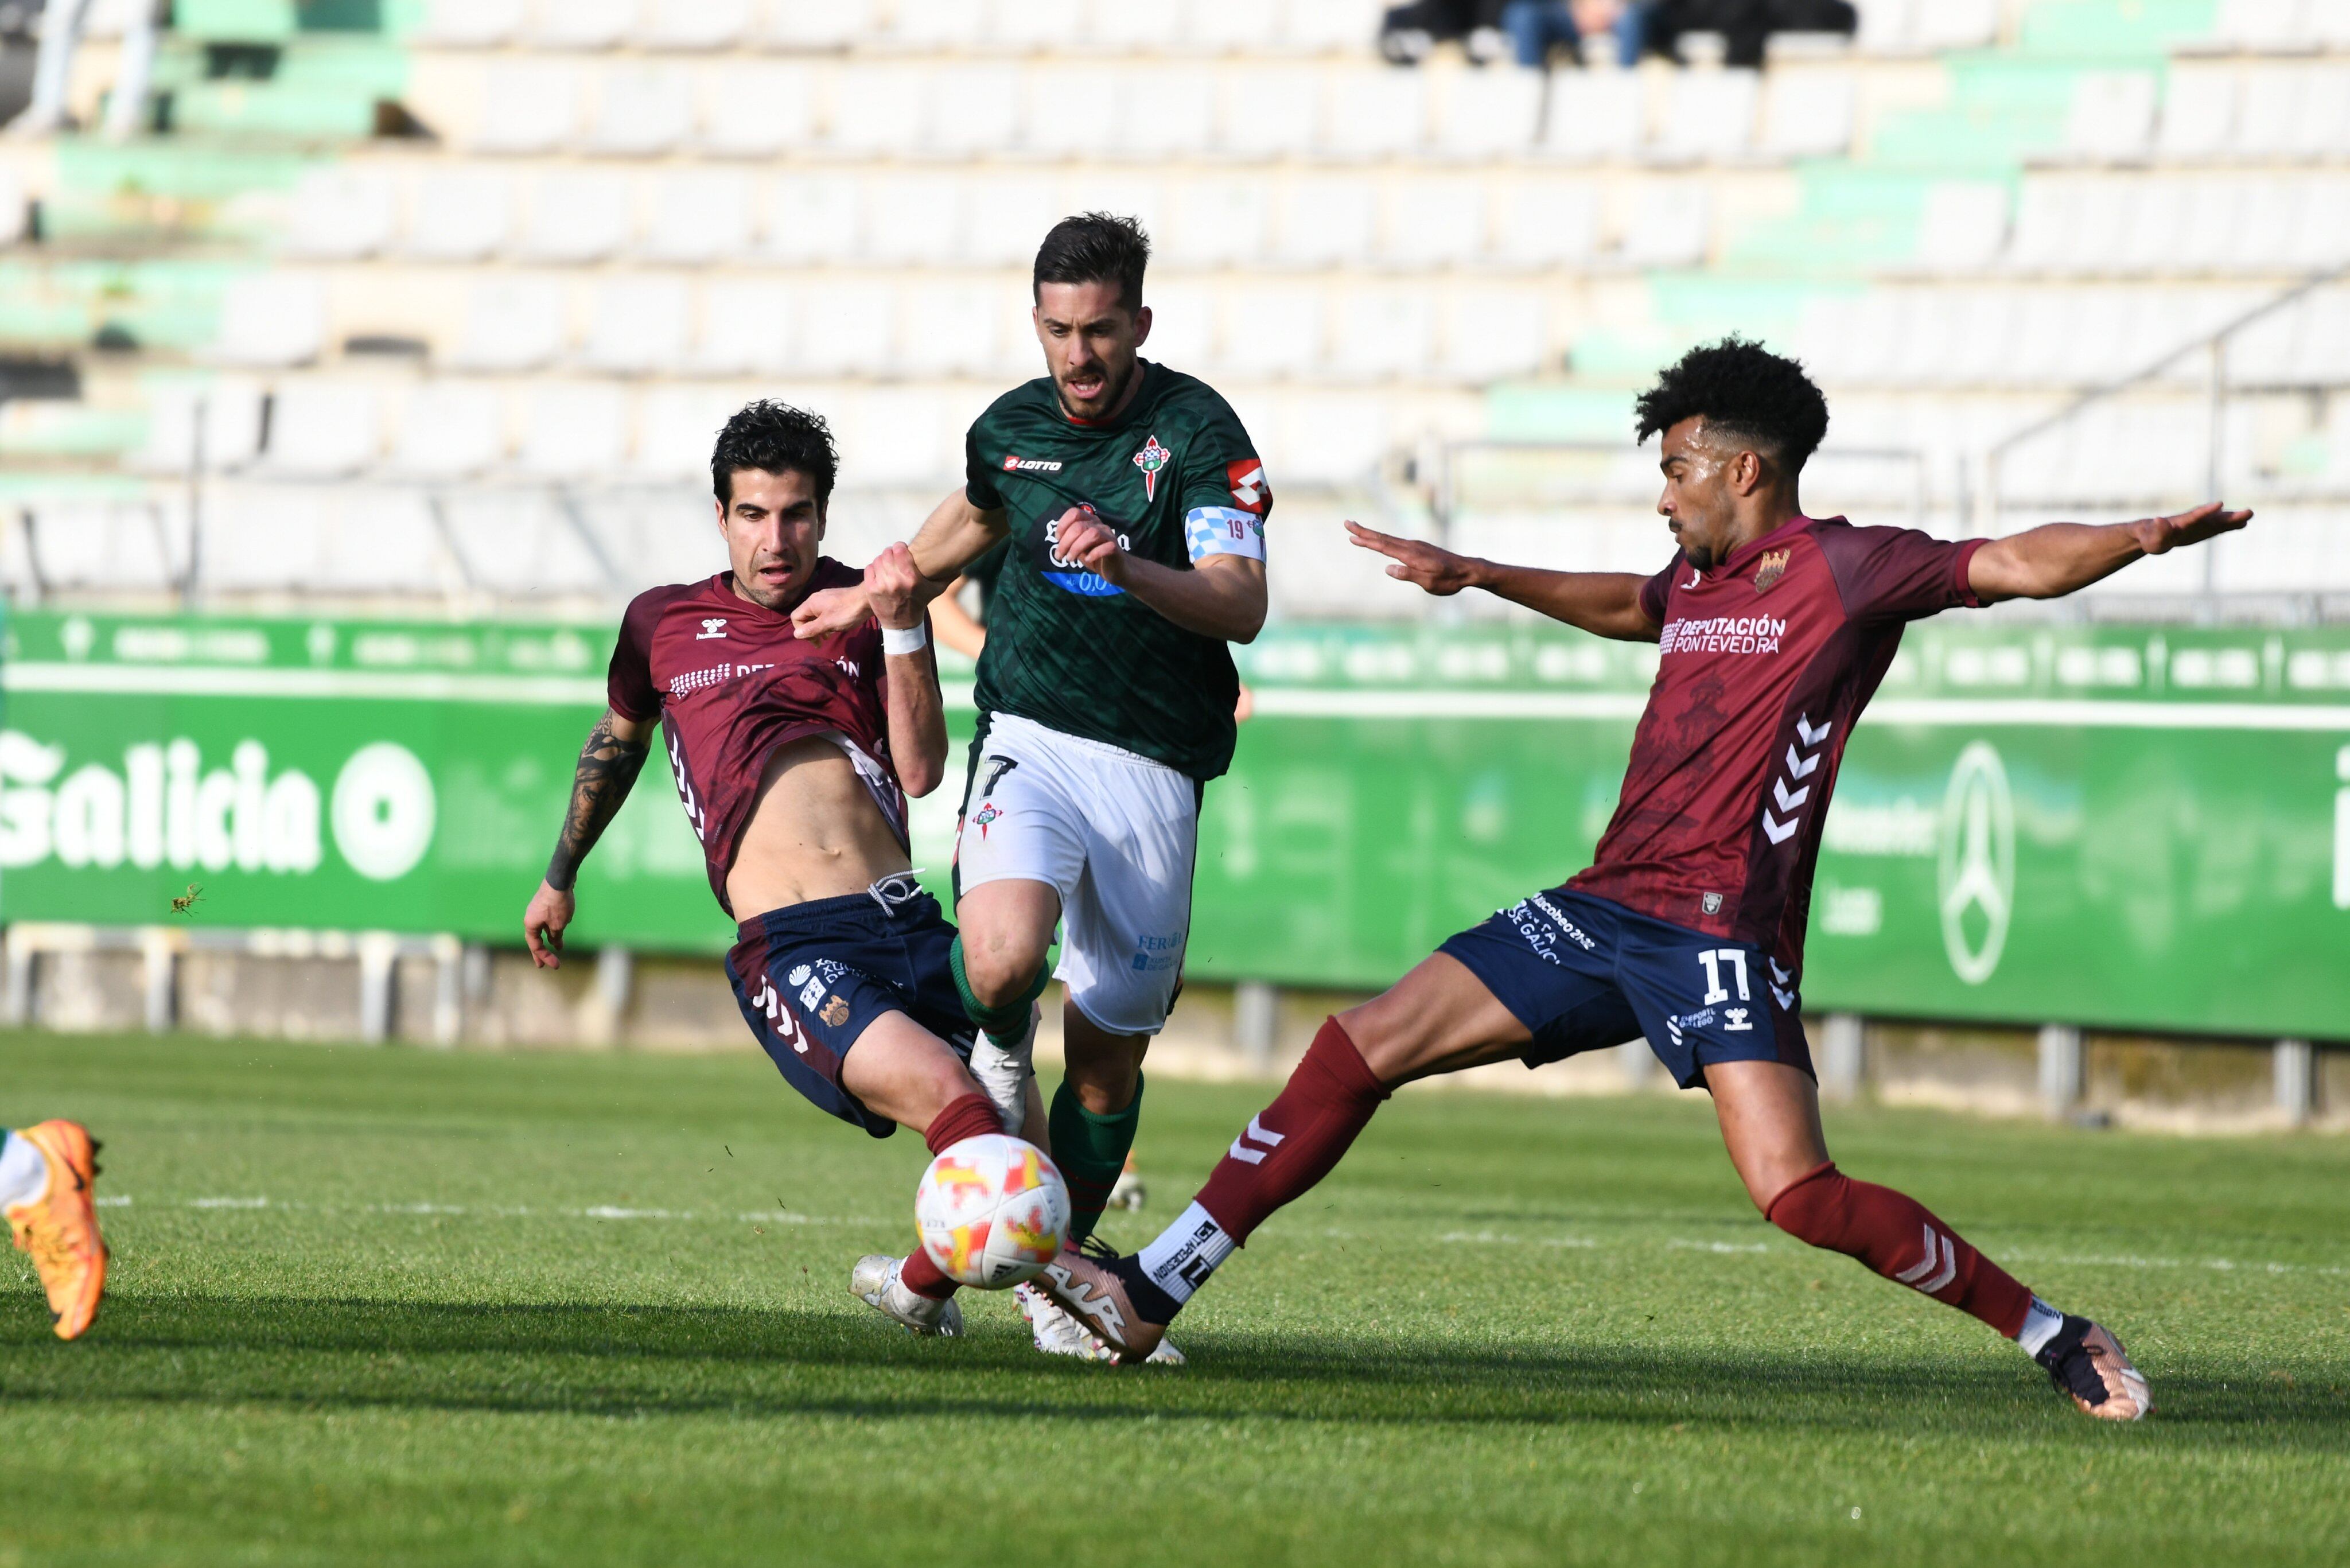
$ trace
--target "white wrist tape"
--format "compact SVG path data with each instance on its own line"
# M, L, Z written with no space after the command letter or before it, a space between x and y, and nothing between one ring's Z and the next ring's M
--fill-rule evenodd
M882 628L882 639L886 656L901 656L918 653L930 645L930 629L926 620L913 628L901 629Z

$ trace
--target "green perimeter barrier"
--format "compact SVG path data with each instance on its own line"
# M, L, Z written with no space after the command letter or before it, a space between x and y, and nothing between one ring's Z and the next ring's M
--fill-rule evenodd
M2342 628L2037 628L1949 619L1914 628L1847 754L1825 833L1804 987L1807 1005L1893 1015L2350 1038L2350 642ZM577 748L599 706L610 628L146 618L26 612L8 623L0 751L0 915L10 919L428 932L511 943L556 832ZM1276 628L1240 655L1257 702L1232 773L1208 792L1190 971L1201 978L1350 987L1384 986L1456 929L1583 867L1612 809L1656 651L1547 628ZM668 782L651 768L582 876L577 944L716 953L731 940ZM916 813L916 862L944 883L961 767ZM959 747L970 726L967 670L948 671ZM182 917L169 903L193 881L203 898Z

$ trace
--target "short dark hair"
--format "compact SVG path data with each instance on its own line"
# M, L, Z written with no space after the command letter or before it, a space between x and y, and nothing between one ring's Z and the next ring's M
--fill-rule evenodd
M1101 212L1090 212L1063 219L1048 232L1035 256L1032 284L1032 302L1041 303L1041 287L1044 283L1072 284L1114 281L1119 286L1119 304L1131 313L1141 306L1144 277L1150 254L1149 235L1135 218Z
M838 472L838 455L829 427L820 415L762 398L733 413L720 432L711 459L713 493L721 504L732 504L732 473L743 469L776 473L794 469L806 474L815 485L819 508L827 503Z
M1750 442L1796 473L1825 440L1830 420L1825 398L1798 363L1732 334L1719 342L1692 348L1636 401L1638 441L1697 416L1734 439Z

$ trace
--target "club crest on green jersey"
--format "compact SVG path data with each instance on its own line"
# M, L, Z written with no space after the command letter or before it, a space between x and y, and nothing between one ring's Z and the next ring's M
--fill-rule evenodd
M1154 501L1157 474L1171 461L1172 453L1158 442L1154 433L1147 438L1145 446L1134 454L1132 462L1141 472L1146 489L1146 502Z

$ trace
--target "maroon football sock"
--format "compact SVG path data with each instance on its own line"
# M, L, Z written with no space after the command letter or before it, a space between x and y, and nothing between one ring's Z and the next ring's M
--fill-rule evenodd
M923 1132L930 1152L936 1156L956 1143L973 1137L1001 1134L1004 1130L994 1105L984 1093L975 1090L950 1103L931 1121Z
M983 1093L975 1091L951 1102L933 1118L925 1130L925 1141L934 1156L968 1137L1002 1133L1001 1122L993 1102ZM959 1285L941 1270L919 1245L910 1253L900 1270L900 1281L913 1293L937 1301L951 1297Z
M1388 1095L1336 1018L1326 1019L1278 1097L1252 1121L1216 1168L1196 1200L1235 1243L1243 1241L1263 1220L1317 1184L1334 1167Z
M1830 1161L1797 1179L1773 1199L1766 1211L1769 1221L1807 1243L1850 1255L1882 1275L1972 1314L2012 1339L2021 1332L2033 1299L2030 1292L1913 1199L1890 1189L1848 1179Z

